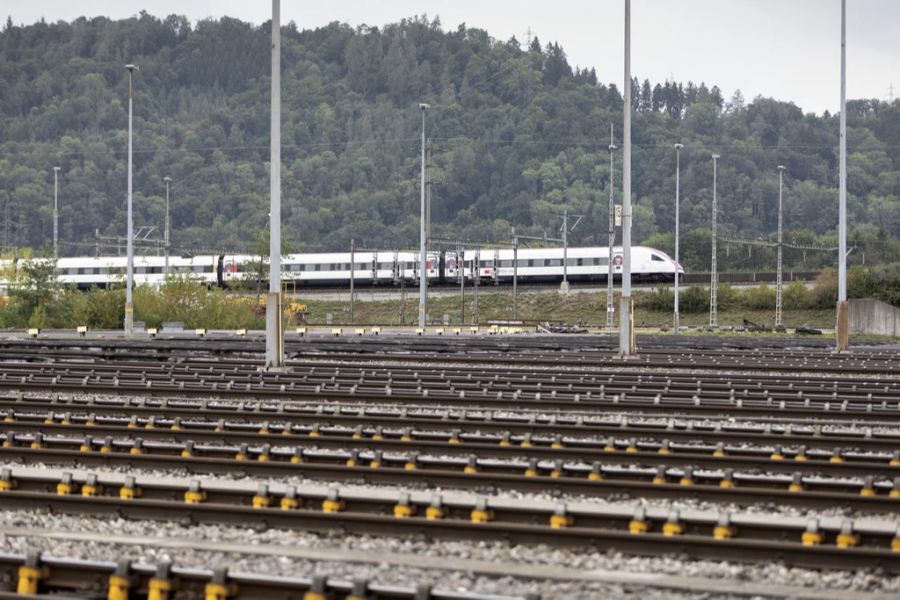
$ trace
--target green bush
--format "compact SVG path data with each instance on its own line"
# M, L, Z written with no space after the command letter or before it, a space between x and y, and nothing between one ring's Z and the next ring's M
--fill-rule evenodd
M689 313L700 313L709 311L710 307L709 295L710 291L708 287L695 285L688 288L680 294L679 308L680 312Z
M799 281L793 281L784 287L783 294L783 307L787 310L801 310L811 308L814 302L813 295L803 282Z
M776 302L776 292L774 288L763 284L759 286L749 288L745 290L742 295L742 302L745 307L752 310L774 310Z
M641 293L638 299L638 305L641 307L651 311L662 312L672 312L674 309L674 293L672 289L668 287L655 288L651 291Z
M719 310L726 310L734 307L740 303L739 291L734 289L732 285L727 283L720 283L717 288L717 306Z

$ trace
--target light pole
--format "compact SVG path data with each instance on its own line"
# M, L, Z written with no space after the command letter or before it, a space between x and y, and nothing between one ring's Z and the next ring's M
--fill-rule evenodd
M615 236L615 216L614 193L614 152L617 148L614 143L614 135L613 126L611 123L610 128L610 142L609 146L610 162L609 203L608 228L608 262L606 324L607 328L612 328L614 324L614 267L613 260Z
M169 273L170 236L170 188L171 178L167 176L163 178L166 185L166 195L164 233L165 258L164 267L164 278L167 278Z
M53 241L54 263L54 274L57 274L59 256L58 233L58 219L59 215L58 208L58 174L61 167L55 166L53 167L54 175L54 197L53 220Z
M847 300L847 200L846 179L847 167L846 126L846 0L841 1L841 49L840 62L841 66L840 99L840 119L839 198L839 238L838 293L836 323L836 350L840 352L849 351L849 306Z
M427 283L426 230L426 116L427 111L431 106L426 103L419 103L422 116L421 147L421 183L420 187L421 199L420 242L420 269L418 326L424 329L426 322Z
M710 297L710 313L709 326L712 328L718 328L717 317L717 286L718 282L717 267L717 161L721 156L718 154L712 154L713 166L713 180L712 213L711 250L711 274Z
M127 174L128 178L127 187L127 241L126 296L124 323L125 334L129 336L133 334L133 297L134 269L133 222L132 149L133 97L133 77L134 71L138 70L138 65L128 64L124 66L128 71L128 161Z
M280 129L281 95L280 70L280 0L273 0L272 5L271 42L271 95L270 118L270 215L269 290L266 301L266 354L265 369L280 370L284 369L284 345L282 323L281 288L281 270L280 266L281 252L281 176L281 133Z
M674 294L674 312L673 317L674 331L676 335L679 333L680 325L679 299L680 287L678 267L679 263L680 237L680 152L684 145L677 142L674 146L676 153L676 175L675 198L675 232L674 249L675 255Z
M775 329L783 328L783 174L786 166L779 165L779 188L778 211L777 252L776 293L776 302Z
M623 251L622 290L620 302L620 337L619 352L624 358L635 354L632 308L631 285L631 228L632 222L631 189L631 66L630 35L631 31L631 0L625 0L624 73L624 87L623 170L623 222L622 229Z

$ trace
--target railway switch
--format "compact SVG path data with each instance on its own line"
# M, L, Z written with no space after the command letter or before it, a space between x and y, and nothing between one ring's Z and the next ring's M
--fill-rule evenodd
M473 523L484 523L493 520L494 516L494 511L488 508L488 502L486 498L481 497L476 500L475 506L471 512L470 518Z
M326 513L335 513L343 511L346 505L344 501L340 497L340 493L338 488L330 488L327 496L322 503L322 511Z

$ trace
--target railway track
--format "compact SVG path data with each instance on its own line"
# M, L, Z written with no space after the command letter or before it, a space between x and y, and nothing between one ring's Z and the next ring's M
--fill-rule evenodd
M891 573L900 572L900 553L893 549L899 544L897 528L884 523L855 524L851 521L786 518L764 518L725 513L678 513L640 507L629 509L614 505L568 506L558 503L527 503L484 497L468 497L401 491L348 493L336 488L309 488L261 486L251 491L245 487L205 485L196 480L175 482L135 478L93 478L70 473L59 476L9 473L10 489L0 494L0 506L17 509L41 506L53 511L145 519L183 520L187 522L241 524L263 521L270 527L316 531L340 530L348 533L422 535L437 539L503 540L508 542L589 548L596 550L614 549L643 555L678 552L695 557L749 561L768 560L775 555L789 565L836 569L875 567Z
M337 600L352 600L362 598L376 600L537 600L537 595L513 596L471 593L434 589L425 584L414 587L381 584L366 580L348 581L321 576L307 577L280 577L220 569L211 570L173 566L169 561L154 565L135 563L123 558L116 562L76 559L33 552L28 555L0 552L0 594L10 597L45 595L121 598L133 596L167 598L176 590L181 597L197 597L216 598L237 596L251 598L292 597L325 597Z

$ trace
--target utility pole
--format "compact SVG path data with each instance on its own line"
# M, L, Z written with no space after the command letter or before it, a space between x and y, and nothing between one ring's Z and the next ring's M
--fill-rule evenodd
M783 177L785 166L779 164L779 188L778 211L777 252L776 291L776 301L775 324L776 329L783 328Z
M512 228L513 242L513 319L517 319L517 288L518 256L518 237L515 232L515 227Z
M350 320L351 324L355 322L354 316L355 294L355 239L351 239L350 244L350 255L351 259L350 268Z
M426 103L419 103L422 116L421 145L421 170L420 191L421 195L420 202L421 206L420 227L420 268L418 326L423 329L426 325L427 303L427 265L426 246L427 242L426 235L426 114L430 106Z
M131 336L133 332L133 283L134 279L133 210L132 177L133 163L132 159L133 87L133 73L139 68L133 64L128 64L124 67L129 71L128 94L128 161L127 174L128 178L127 187L127 240L126 299L124 321L124 331L127 336Z
M567 255L568 243L567 245L568 223L568 209L565 207L563 215L562 235L563 243L563 279L560 288L560 292L563 294L568 294L569 290L569 285L567 277L567 268L568 264Z
M59 221L58 198L58 174L61 167L55 166L53 167L54 175L54 197L53 220L53 242L54 264L54 277L58 277L59 247Z
M631 50L630 46L631 26L631 0L625 0L625 30L624 67L625 75L623 151L623 256L622 295L620 301L620 338L619 351L624 359L635 354L631 288L631 235L632 217L631 194L631 94L632 83L631 78Z
M473 324L478 327L478 319L479 321L478 312L479 307L478 304L478 290L480 281L480 249L475 251L475 256L472 270L474 275L473 318Z
M464 251L461 246L462 245L457 244L458 270L460 281L460 322L465 323L465 262Z
M608 249L608 266L607 289L606 326L611 329L614 325L614 269L613 260L615 237L615 216L614 193L614 152L616 149L614 142L614 125L610 123L610 142L609 146L610 164L609 198Z
M674 242L675 254L674 295L674 307L673 322L675 335L679 334L680 324L679 299L680 287L678 267L679 263L680 237L680 152L684 145L677 142L674 146L676 153L676 180L675 203L675 238Z
M717 317L717 286L718 282L717 265L717 214L718 210L717 203L717 161L721 156L717 154L712 154L713 166L713 185L712 208L711 255L711 272L710 295L710 313L709 326L712 328L718 328Z
M840 64L841 68L840 97L840 148L839 171L839 238L838 293L836 323L836 351L845 352L849 350L849 305L847 299L847 194L846 185L847 163L846 126L846 0L841 1L841 47Z
M165 251L164 273L164 277L168 279L169 271L170 241L170 189L171 177L165 176L164 180L166 187L165 223L164 239Z
M270 246L269 292L266 301L266 356L265 369L282 370L284 366L284 346L282 322L281 289L281 197L281 137L280 124L281 102L280 53L280 0L272 0L271 59L271 103L270 142Z

